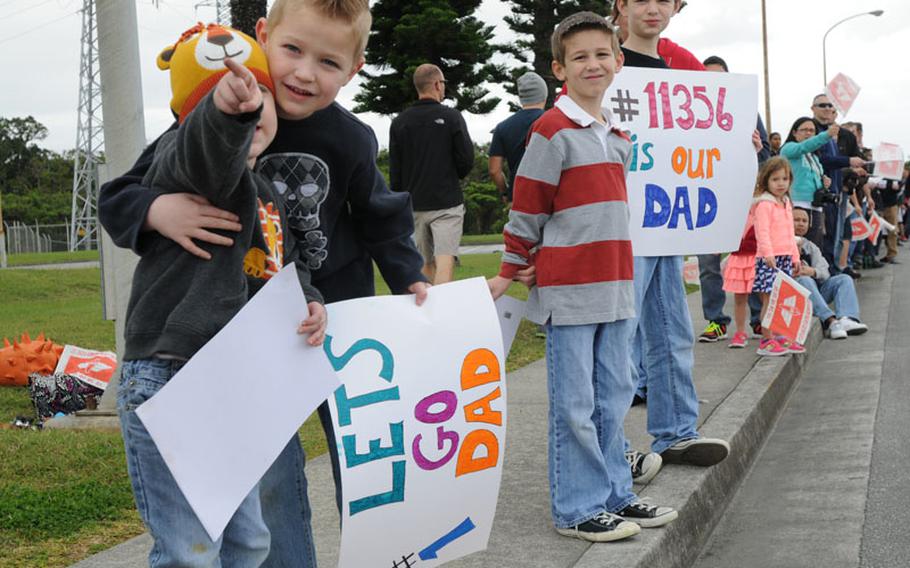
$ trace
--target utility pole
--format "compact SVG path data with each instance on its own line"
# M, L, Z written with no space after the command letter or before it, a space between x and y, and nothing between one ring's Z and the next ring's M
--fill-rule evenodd
M769 67L768 48L767 31L766 0L761 0L762 20L763 53L764 61L764 84L765 106L765 119L766 129L769 133L773 131L771 119L770 91L769 80Z
M105 162L104 169L114 175L128 171L145 146L145 139L136 7L136 2L119 0L94 0L97 21L99 66L102 102L107 118L104 122ZM122 357L125 315L133 272L137 258L131 251L116 247L107 234L103 232L101 251L103 290L106 319L115 319L116 340L118 357ZM73 417L50 420L45 426L84 428L96 426L119 428L116 412L116 401L118 373L107 388L96 411L82 411Z
M206 0L196 4L195 7L198 12L199 7L208 8L214 8L216 12L216 23L223 26L231 26L231 19L230 0Z

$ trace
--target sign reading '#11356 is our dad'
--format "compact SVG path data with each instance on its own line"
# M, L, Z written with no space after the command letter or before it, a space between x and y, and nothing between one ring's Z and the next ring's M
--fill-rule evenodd
M623 68L605 94L604 107L610 109L620 128L629 131L634 146L628 184L632 237L634 253L641 256L660 256L733 251L737 249L750 205L757 169L756 153L751 140L757 118L757 79L753 76L719 73Z
M390 296L347 301L328 305L329 322L325 351L343 384L329 399L341 466L343 494L340 567L391 566L428 568L486 547L495 512L505 449L506 413L505 359L497 313L484 279L477 278L433 287L424 306L417 308L412 297Z

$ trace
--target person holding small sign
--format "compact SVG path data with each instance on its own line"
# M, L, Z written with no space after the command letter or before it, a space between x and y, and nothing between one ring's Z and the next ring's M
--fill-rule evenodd
M625 178L632 159L632 142L601 102L623 61L615 31L602 16L589 12L579 12L564 19L552 34L553 73L568 86L565 94L532 125L526 152L517 172L509 221L504 230L505 250L499 275L488 281L494 299L504 294L519 271L535 263L537 279L529 295L527 318L547 327L547 358L550 417L548 441L552 516L559 534L595 542L615 541L640 533L640 527L663 526L678 517L675 509L643 504L632 491L632 474L624 454L623 421L633 397L634 385L629 369L629 349L635 314L632 248Z
M754 195L753 207L750 212L750 220L755 227L756 249L755 272L753 291L761 294L763 320L769 304L770 296L777 270L789 275L799 274L800 256L792 228L793 218L790 196L792 174L789 162L780 156L767 161L760 172ZM779 356L806 351L802 346L782 338L772 337L771 330L763 327L761 340L757 353L762 356Z

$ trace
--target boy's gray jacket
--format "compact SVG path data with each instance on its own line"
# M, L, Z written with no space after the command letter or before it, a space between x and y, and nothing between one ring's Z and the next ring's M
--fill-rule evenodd
M158 354L189 358L221 329L280 266L299 257L271 182L248 169L247 162L251 142L261 111L235 116L226 115L216 108L209 93L177 130L165 134L159 141L152 166L142 182L146 187L168 192L193 192L207 198L214 205L239 215L242 230L238 233L223 232L235 242L229 247L201 244L213 257L205 261L187 252L175 242L156 233L144 251L134 274L126 319L124 360L148 358ZM310 274L304 264L296 264L307 301L322 301L321 295L310 283Z

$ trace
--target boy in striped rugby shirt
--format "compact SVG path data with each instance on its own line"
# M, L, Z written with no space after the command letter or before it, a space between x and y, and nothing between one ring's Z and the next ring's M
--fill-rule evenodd
M634 309L633 262L625 178L630 163L632 145L627 135L618 129L608 110L600 107L606 91L623 61L616 34L604 18L589 11L570 15L558 25L552 36L553 73L567 85L567 93L532 126L525 155L517 172L510 220L504 230L506 248L500 274L488 281L493 298L503 295L518 271L532 264L536 267L536 285L529 294L528 319L547 326L547 352L549 403L549 467L552 513L558 533L596 542L624 539L639 533L641 527L661 526L677 518L676 510L642 504L632 490L631 470L624 456L623 420L635 392L629 369L629 349Z

